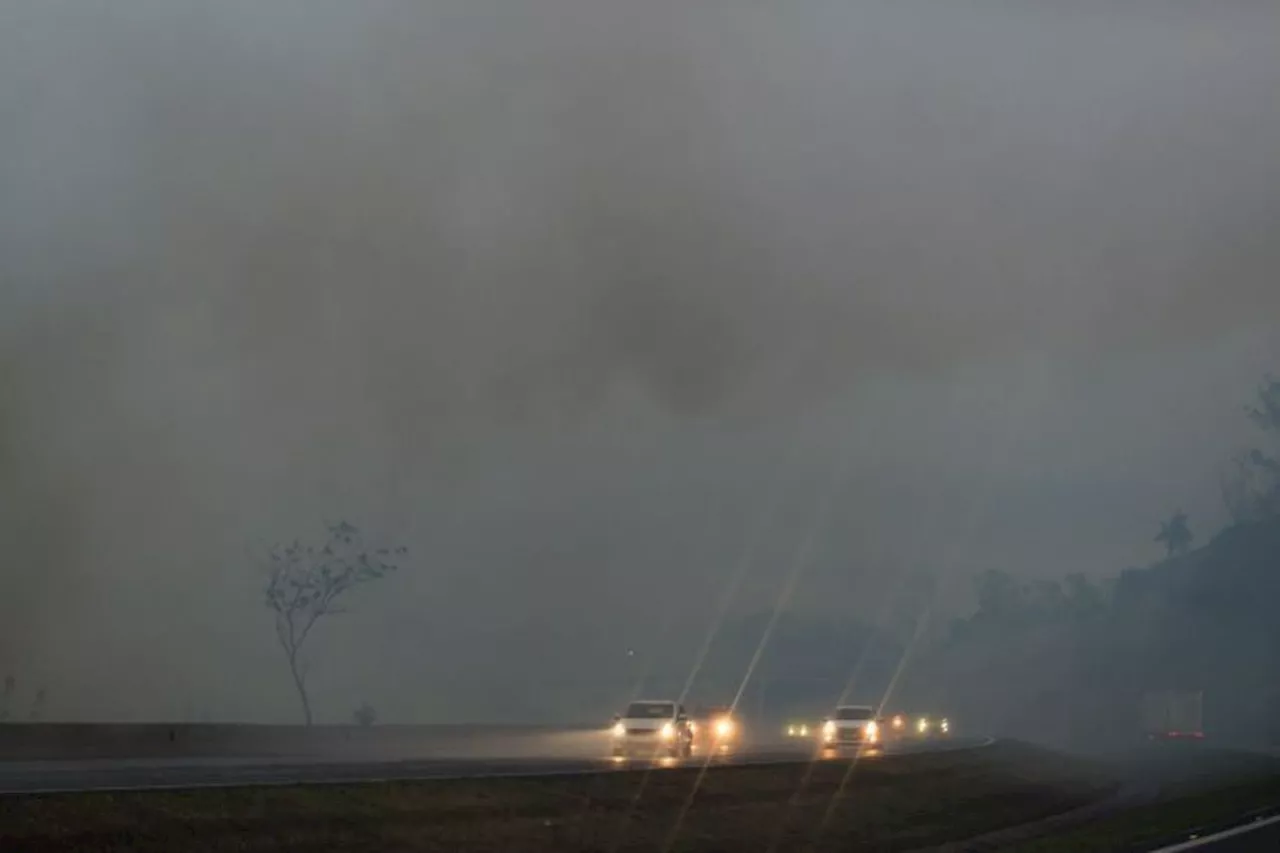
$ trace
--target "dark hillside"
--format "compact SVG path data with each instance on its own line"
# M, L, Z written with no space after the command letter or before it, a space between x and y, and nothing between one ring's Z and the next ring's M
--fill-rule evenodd
M1216 740L1247 743L1280 743L1280 520L1229 527L1204 547L1142 569L1126 570L1112 584L1098 585L1078 576L1056 583L1022 586L1003 573L991 572L979 580L979 609L970 617L956 621L945 639L913 673L907 691L954 710L971 725L1004 733L1064 744L1127 742L1140 735L1137 715L1141 693L1146 689L1193 688L1205 690L1206 729Z

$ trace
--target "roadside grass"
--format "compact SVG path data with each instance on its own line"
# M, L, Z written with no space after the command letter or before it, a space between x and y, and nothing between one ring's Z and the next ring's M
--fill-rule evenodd
M58 851L117 851L213 853L255 851L430 851L476 853L668 850L695 853L805 849L814 851L907 850L970 837L998 827L1040 819L1106 796L1115 786L1096 765L1020 744L1000 744L984 749L846 761L709 768L692 798L698 767L554 777L19 796L0 799L0 847L31 853Z
M1215 789L1163 799L1157 802L1129 810L1093 824L1081 827L1061 835L1039 839L1019 846L1026 853L1121 853L1125 851L1146 850L1161 842L1174 843L1185 840L1192 831L1212 832L1226 827L1244 815L1265 809L1280 807L1280 774L1265 778L1239 782Z

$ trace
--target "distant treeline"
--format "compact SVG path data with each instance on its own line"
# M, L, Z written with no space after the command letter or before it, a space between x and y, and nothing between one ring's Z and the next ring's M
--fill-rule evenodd
M1063 742L1096 742L1101 738L1127 739L1136 733L1139 697L1144 690L1169 688L1205 690L1205 725L1211 735L1226 740L1273 743L1280 741L1280 497L1280 464L1271 448L1255 448L1235 455L1223 479L1223 498L1232 522L1204 547L1193 551L1186 516L1179 512L1161 526L1156 539L1167 547L1167 559L1149 568L1128 570L1099 584L1077 574L1058 582L1021 583L1002 571L989 571L977 580L977 612L954 622L920 665L912 668L908 691L954 706L957 715L990 730ZM1280 380L1268 377L1246 412L1272 446L1280 436Z

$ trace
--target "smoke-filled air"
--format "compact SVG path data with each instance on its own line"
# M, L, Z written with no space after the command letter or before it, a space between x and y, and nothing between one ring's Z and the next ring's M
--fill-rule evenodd
M358 707L386 722L601 720L638 692L740 702L764 715L851 698L952 708L982 727L1062 738L1140 689L1192 688L1248 698L1219 716L1244 730L1273 714L1280 692L1249 674L1277 669L1273 608L1280 507L1280 328L1280 8L1256 3L1179 4L405 0L6 0L0 8L0 675L11 675L3 713L49 720L345 722Z

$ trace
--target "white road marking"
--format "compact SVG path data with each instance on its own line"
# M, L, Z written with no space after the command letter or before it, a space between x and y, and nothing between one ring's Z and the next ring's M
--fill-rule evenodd
M1260 819L1211 835L1198 838L1161 848L1151 853L1178 853L1182 851L1191 850L1236 836L1245 834L1280 822L1280 815L1270 818Z

